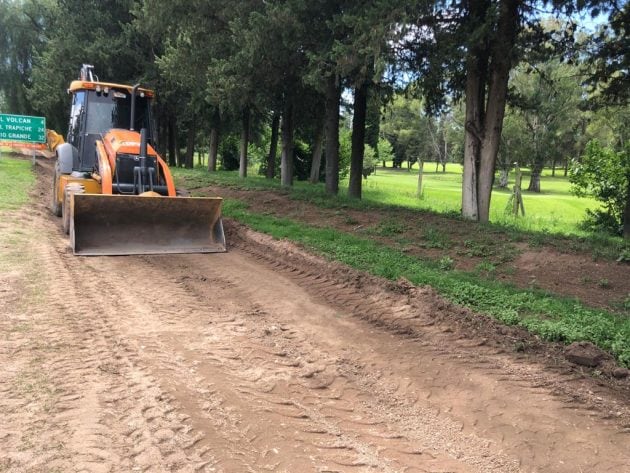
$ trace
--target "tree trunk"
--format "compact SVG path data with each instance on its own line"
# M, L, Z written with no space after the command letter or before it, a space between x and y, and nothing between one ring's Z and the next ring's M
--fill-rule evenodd
M564 169L564 177L567 177L569 168L569 158L567 157L565 158Z
M154 142L157 143L158 152L162 157L166 158L168 142L168 122L165 111L162 108L158 116L159 118L159 129L158 136L154 138Z
M239 173L239 177L243 178L247 177L248 155L247 157L248 150L250 127L250 111L247 107L242 113L242 126L241 135L240 152Z
M379 160L378 148L378 144L380 132L381 108L381 94L377 87L369 87L366 106L365 143L373 148L375 155L375 160Z
M556 167L556 160L555 156L552 160L552 177L555 177Z
M539 193L541 192L540 181L541 174L542 168L537 165L535 165L532 169L531 173L530 182L528 187L528 191L531 191Z
M462 217L478 221L478 205L477 186L482 134L482 122L484 114L486 76L488 60L488 53L483 40L471 47L466 59L465 110L465 126L464 159L462 181ZM469 22L474 25L483 23L487 6L485 1L472 1Z
M313 154L311 168L310 177L309 181L313 184L319 183L321 160L323 148L323 144L325 129L324 122L323 120L317 123L317 128L315 133L313 149Z
M512 65L511 63L512 49L515 42L519 19L518 10L519 0L505 0L500 3L499 12L497 45L494 49L491 61L491 71L489 80L488 97L484 123L484 132L480 156L479 179L478 177L479 220L484 223L489 221L490 202L496 162L500 143L507 97L509 73Z
M196 128L195 119L194 117L189 127L187 135L187 144L185 160L185 167L191 170L194 166L194 152L195 140Z
M354 111L352 125L352 148L348 195L351 197L360 199L362 188L362 176L365 142L365 129L366 117L367 95L369 87L368 83L365 82L355 88L354 99Z
M266 179L273 179L275 176L276 160L280 120L280 115L276 112L274 112L272 120L271 131L271 136L270 147L269 152L267 158Z
M176 151L177 147L176 132L176 121L175 116L171 115L168 122L168 160L169 166L173 167L177 167L177 162Z
M442 166L442 172L445 173L446 173L446 166L448 159L448 142L445 135L444 142L444 158L441 164Z
M417 186L417 190L416 194L418 198L422 198L422 190L423 172L424 162L420 159L418 159L419 170L418 177Z
M281 185L284 187L288 187L292 186L293 178L293 153L294 149L293 134L293 106L290 98L287 97L284 111L283 112L281 129L282 139L281 168Z
M176 150L177 166L178 167L184 167L185 163L185 155L182 155L182 150L180 146L179 145L179 141L176 141L177 146Z
M508 187L509 177L509 170L507 169L501 169L500 171L499 182L498 187L504 189Z
M490 202L495 169L506 104L508 78L511 67L511 51L513 47L518 27L518 0L504 0L500 2L497 36L491 50L492 54L489 63L485 51L480 44L473 48L467 60L466 99L466 129L462 202L462 213L464 217L484 222L489 220ZM486 75L487 65L489 69L487 101L484 114ZM486 8L485 2L481 0L474 3L474 8ZM479 10L475 10L471 15L486 14Z
M626 201L624 210L623 221L623 235L624 239L630 239L630 174L626 176L627 188Z
M339 182L339 108L341 89L336 75L331 75L327 80L325 112L326 114L325 122L326 136L325 153L326 161L326 193L333 195L338 194Z
M219 141L219 131L217 126L213 126L210 131L209 144L208 169L209 172L216 172L217 168L217 157Z

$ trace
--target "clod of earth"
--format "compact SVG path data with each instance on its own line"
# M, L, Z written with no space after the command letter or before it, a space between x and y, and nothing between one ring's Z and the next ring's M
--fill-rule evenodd
M567 360L576 364L593 368L599 366L604 361L610 358L610 355L589 342L575 342L566 347L564 355Z
M620 367L615 369L614 369L612 373L612 376L617 379L624 379L630 376L630 370Z

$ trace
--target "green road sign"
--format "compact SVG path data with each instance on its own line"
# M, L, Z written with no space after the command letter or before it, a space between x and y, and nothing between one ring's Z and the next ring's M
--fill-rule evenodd
M0 114L0 141L32 143L46 143L46 125L44 117L38 117L4 114Z

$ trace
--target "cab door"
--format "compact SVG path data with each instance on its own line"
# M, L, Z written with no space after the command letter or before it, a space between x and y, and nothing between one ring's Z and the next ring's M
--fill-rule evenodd
M78 152L74 153L73 166L73 170L76 170L80 168L79 158L82 154L83 148L83 132L86 114L85 105L86 95L85 91L80 90L75 92L74 91L66 141L72 145Z

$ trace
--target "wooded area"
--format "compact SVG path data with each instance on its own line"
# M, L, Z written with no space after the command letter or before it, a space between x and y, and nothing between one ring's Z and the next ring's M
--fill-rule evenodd
M487 222L493 185L507 186L507 173L514 163L531 168L530 191L540 192L543 166L571 175L577 194L593 194L605 204L591 216L592 223L630 235L630 165L628 87L630 5L622 0L556 0L549 2L510 0L420 0L359 2L320 0L279 0L275 1L175 0L0 0L0 109L6 112L47 116L49 127L65 133L69 103L65 90L83 62L93 64L101 80L148 85L157 91L156 113L160 151L174 165L193 168L195 151L208 150L208 171L239 169L242 178L254 162L269 179L279 176L283 186L291 186L294 179L325 182L326 193L338 194L340 179L349 176L349 195L360 199L363 178L378 164L463 162L462 213L465 218Z

